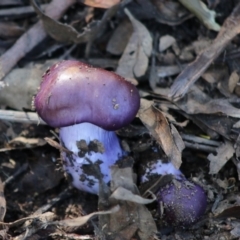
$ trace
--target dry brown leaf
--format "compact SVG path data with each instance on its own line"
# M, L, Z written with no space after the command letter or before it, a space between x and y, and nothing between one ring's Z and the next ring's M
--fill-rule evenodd
M112 206L119 204L120 210L113 215L109 215L104 221L100 222L100 228L104 230L104 231L109 238L113 240L120 240L118 239L130 240L137 233L142 240L151 239L157 230L156 226L151 214L144 205L140 204L130 201L120 200L120 201L110 197L109 201L109 205ZM139 194L137 187L133 181L134 177L131 167L124 168L120 168L117 166L112 166L111 169L112 180L111 183L111 189L123 188L128 191L130 191L135 195Z
M46 144L46 141L44 139L40 138L27 138L23 137L19 136L21 137L17 137L9 142L8 144L14 148L16 146L17 149L19 147L24 148L29 148L42 146Z
M4 186L2 181L0 177L0 221L3 221L6 213L6 202L4 194Z
M84 3L84 4L92 7L101 8L109 8L119 3L122 0L78 0L78 2Z
M180 153L181 152L182 152L185 147L184 141L183 140L179 133L173 124L170 124L171 133L173 137L175 143Z
M169 35L165 35L161 37L159 41L159 51L162 52L164 51L173 45L176 41L177 40L173 37Z
M133 26L134 31L133 32L126 47L122 56L119 61L119 65L116 71L118 74L123 76L127 78L131 78L140 77L144 75L148 67L149 58L152 51L152 38L148 30L143 24L133 17L129 10L125 9L125 12L129 18Z
M32 0L32 4L35 10L43 22L43 23L45 30L51 37L60 42L69 43L77 43L77 44L81 43L88 42L95 38L98 33L104 29L103 26L112 15L114 15L115 11L118 7L116 6L106 11L100 23L97 21L91 23L86 27L84 28L83 32L79 32L71 26L66 24L64 24L51 18L46 15L39 9L34 0Z
M124 189L124 193L127 193L127 197L123 200L118 200L113 197L109 198L110 205L120 204L120 210L114 214L109 216L107 221L104 226L104 231L114 240L123 239L128 240L132 239L133 235L137 233L141 240L151 239L153 237L157 230L156 226L151 214L144 205L139 203L133 202L133 199L129 199L130 201L126 200L131 196L129 195L134 196L135 200L139 192L133 180L134 178L133 172L131 167L124 168L120 168L116 165L111 167L111 174L112 178L111 183L111 189L118 191L120 188L120 191Z
M0 81L12 70L12 68L16 65L18 61L24 57L34 48L44 40L47 36L42 24L41 21L39 21L31 27L23 34L19 38L6 52L0 56ZM61 0L52 0L50 4L49 3L45 9L47 14L54 19L59 19L65 12L69 7L75 3L75 0L67 0L69 1ZM0 85L0 88L2 84L3 86L3 81Z
M228 161L233 155L235 152L234 148L231 142L227 141L225 141L225 143L220 146L216 149L217 153L217 155L216 156L212 154L212 153L208 155L208 159L210 162L210 168L209 173L212 174L217 174Z
M19 219L13 222L6 223L4 222L0 222L0 226L3 227L8 227L10 228L15 227L21 225L26 222L34 219L40 221L38 222L42 222L42 227L55 217L55 214L51 212L44 212L46 213L39 214L32 216L27 217Z
M147 16L151 19L153 18L158 22L172 26L174 26L178 25L182 23L186 20L192 17L192 16L187 9L181 5L178 1L172 0L165 1L153 0L149 1L143 0L137 0L138 4L142 7L143 14Z
M47 155L37 154L36 159L34 160L29 161L28 168L31 170L24 174L24 175L20 182L19 191L25 194L29 194L36 193L40 194L44 192L57 186L64 177L63 172L61 171L57 171L56 168L56 162L52 161L51 162L51 158L55 158L55 155Z
M113 214L119 211L120 208L119 205L116 205L116 206L107 211L104 211L94 212L85 216L78 217L73 219L68 219L60 221L56 221L49 224L51 224L58 225L66 227L77 227L81 226L85 224L92 218L99 215Z
M156 197L152 199L147 199L135 194L134 194L130 191L122 187L118 187L111 195L110 198L115 198L113 199L120 200L129 201L140 204L149 204L155 201L156 199Z
M190 88L199 78L205 71L210 65L215 58L217 58L229 43L240 31L240 19L239 15L240 9L240 3L238 3L231 15L227 18L222 26L218 35L210 46L205 49L196 59L196 60L188 65L175 80L171 88L169 96L177 100L182 97L187 93Z
M25 28L21 27L14 22L0 22L0 38L5 39L10 38L14 38L18 37L22 34L24 33L24 29Z
M29 138L21 137L17 137L15 138L9 142L7 147L3 148L0 149L0 152L3 152L12 150L17 149L21 149L32 148L42 146L46 144L46 141L44 139L40 138Z
M122 54L128 43L133 31L133 28L131 22L128 20L124 20L124 21L119 24L119 25L114 31L107 45L106 50L112 54L118 55Z
M237 83L238 83L240 78L238 73L236 72L238 71L233 71L230 76L228 83L229 92L232 93L233 93L233 92L236 87Z
M188 94L186 99L183 99L177 102L176 101L176 105L184 111L189 114L217 114L221 113L227 116L230 116L234 118L240 118L240 109L235 107L234 106L230 104L229 99L212 99L205 93L197 87L193 86Z
M237 195L233 195L227 196L221 201L219 201L218 205L213 208L212 211L214 215L215 218L228 217L236 217L236 211L235 213L230 210L234 208L235 207L240 206L240 198L238 194ZM229 209L230 211L227 210Z
M152 135L160 145L165 153L176 168L180 167L182 162L181 159L181 149L178 149L178 148L175 143L168 123L161 111L153 107L153 102L145 100L146 99L141 99L141 105L139 110L138 115L140 119L150 132Z
M198 17L201 22L208 28L215 31L219 31L220 30L220 26L215 20L216 12L212 10L209 10L206 5L202 1L198 0L179 0L180 2L194 14Z
M5 77L4 81L6 85L2 88L0 88L0 100L1 104L2 104L17 110L27 109L31 109L32 98L40 84L42 75L45 70L51 65L57 61L55 60L51 60L46 62L43 64L29 64L22 68L15 68Z

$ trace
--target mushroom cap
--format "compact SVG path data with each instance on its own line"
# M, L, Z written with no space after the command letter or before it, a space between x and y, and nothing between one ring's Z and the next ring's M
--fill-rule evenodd
M136 87L122 77L112 72L102 69L93 67L90 65L74 60L65 60L53 65L43 76L39 91L35 97L34 102L36 110L41 118L48 124L53 127L64 127L80 123L87 122L94 124L106 130L116 130L130 123L134 118L140 106L140 99L138 91Z
M160 189L157 194L158 203L162 202L163 209L163 214L162 218L169 224L172 225L185 227L190 225L194 223L201 218L206 209L207 205L207 197L202 187L195 183L189 181L185 179L181 180L176 180L176 184L172 183Z

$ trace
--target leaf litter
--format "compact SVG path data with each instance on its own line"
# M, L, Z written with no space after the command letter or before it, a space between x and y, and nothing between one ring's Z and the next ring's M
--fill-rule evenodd
M2 229L0 234L3 239L47 239L158 239L216 239L220 236L225 236L231 239L240 238L239 208L240 204L238 197L240 175L239 98L240 93L239 76L239 3L222 1L147 1L143 0L131 1L46 1L40 1L41 8L32 0L34 8L40 20L34 15L33 7L20 5L20 1L12 1L0 8L0 18L9 11L15 14L3 21L2 29L9 25L8 31L2 33L0 44L0 73L2 81L0 91L0 155L1 189L0 208ZM113 166L111 186L104 184L99 176L101 189L98 197L69 188L66 174L62 171L59 150L64 151L45 125L31 109L31 97L35 94L43 73L51 63L60 59L79 59L117 72L137 84L141 97L141 107L136 118L131 125L118 131L122 144L131 152L133 161L127 166ZM181 169L185 175L202 185L208 196L208 208L206 213L196 225L185 229L176 229L162 224L159 218L154 194L143 194L138 190L140 173L138 167L139 160L151 161L154 148L158 150L161 158ZM163 183L168 180L158 179L152 186ZM219 30L218 34L208 29Z

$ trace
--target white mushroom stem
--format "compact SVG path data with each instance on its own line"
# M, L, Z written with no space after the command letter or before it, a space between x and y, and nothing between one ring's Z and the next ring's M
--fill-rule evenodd
M71 126L60 128L60 138L62 143L64 147L74 153L72 155L63 151L62 156L64 169L72 176L73 185L77 188L81 190L95 194L98 194L99 189L99 185L98 180L94 171L94 167L89 164L89 160L94 164L99 164L102 175L104 182L108 183L110 180L110 166L114 165L124 154L116 134L112 131L107 131L95 125L88 123L82 123ZM91 147L89 147L89 143L97 139L99 151L97 152L92 151ZM88 146L88 150L86 153L82 153L79 145L81 140L84 140ZM84 146L84 141L82 142ZM84 156L80 155L83 154Z

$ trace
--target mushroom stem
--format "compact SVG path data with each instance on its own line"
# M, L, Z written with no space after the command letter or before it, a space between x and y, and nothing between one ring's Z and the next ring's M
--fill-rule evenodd
M62 145L73 153L62 152L62 156L63 164L64 168L68 174L72 176L72 182L75 187L81 190L95 194L98 194L99 186L99 182L93 167L89 163L88 159L94 164L98 164L100 168L104 182L108 183L110 180L110 166L115 164L124 154L119 142L118 138L114 131L107 131L97 126L90 123L82 123L74 125L60 128L60 138Z
M159 159L154 162L152 162L148 163L147 168L146 166L145 172L143 176L141 176L141 182L146 182L150 180L150 177L154 175L154 174L159 175L165 175L170 174L174 176L174 178L180 180L185 179L185 177L180 170L175 167L171 162L167 163L164 163Z

